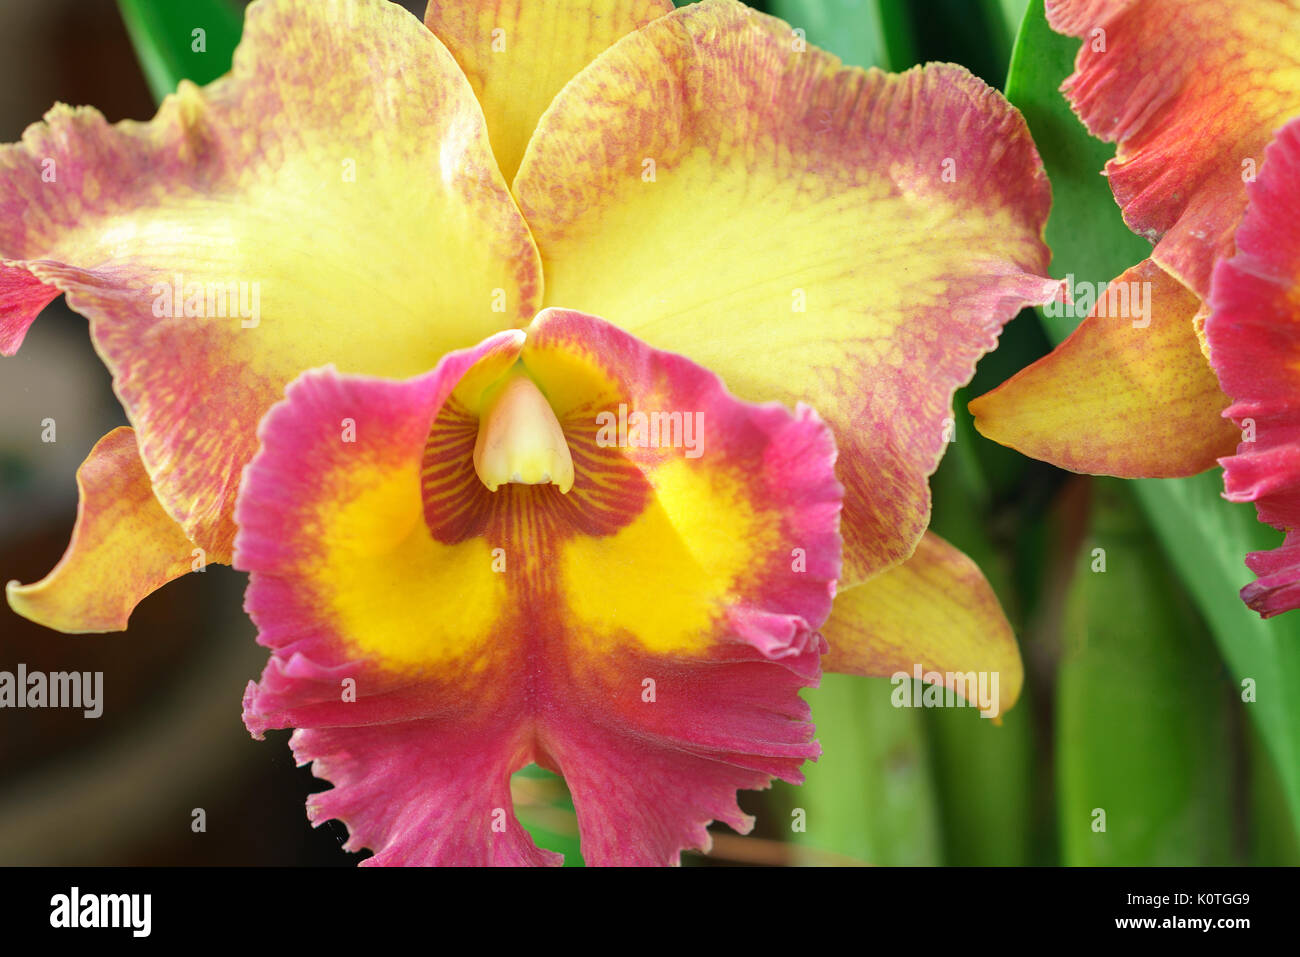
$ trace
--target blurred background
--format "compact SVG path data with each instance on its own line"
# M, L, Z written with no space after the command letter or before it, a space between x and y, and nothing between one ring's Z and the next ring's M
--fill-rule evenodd
M957 436L935 478L934 528L982 565L1016 628L1027 670L1024 695L999 728L970 709L895 709L890 682L829 675L809 697L825 754L802 785L740 795L759 824L747 838L716 825L712 854L687 853L687 864L1300 864L1300 728L1290 674L1300 676L1300 625L1258 621L1237 602L1246 548L1271 545L1270 531L1254 526L1252 510L1218 501L1218 472L1182 482L1126 483L1067 474L988 442L973 432L964 404L1042 355L1069 332L1068 320L1044 320L1029 310L1012 322L956 402ZM244 575L216 566L168 585L137 607L128 633L62 637L0 608L0 669L103 671L106 706L100 719L58 709L0 711L0 864L356 864L337 821L312 830L303 810L306 795L327 785L294 766L282 731L253 742L239 720L242 691L267 660L240 608ZM1056 254L1051 274L1105 281L1146 254L1124 227L1099 171L1110 150L1087 137L1056 92L1078 43L1045 32L1038 0L772 0L752 5L782 17L849 63L898 70L933 60L958 62L1004 90L1018 30L1035 37L1035 63L1021 63L1008 92L1026 114L1051 176L1057 201L1047 238ZM75 470L98 438L125 419L82 321L58 300L46 309L17 355L0 363L0 580L36 581L54 566L67 543L76 510ZM185 11L181 48L188 46L190 4L209 10L215 0L62 0L0 0L0 138L11 143L55 101L95 105L112 120L151 117L164 68L142 69L121 11L141 36L169 25L146 19L149 6ZM579 863L574 816L561 780L528 768L514 777L517 810L538 841ZM200 82L223 73L234 37L210 29L207 55L178 67ZM1256 680L1262 699L1243 703L1242 678ZM40 441L45 418L57 421L57 441ZM1095 572L1095 548L1105 548L1106 571ZM195 809L204 809L206 831L192 829ZM1096 808L1106 810L1106 831L1094 830ZM404 5L422 15L423 0Z

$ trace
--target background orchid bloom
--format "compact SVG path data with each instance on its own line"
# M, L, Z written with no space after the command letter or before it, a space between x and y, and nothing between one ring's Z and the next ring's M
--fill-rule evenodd
M812 403L835 434L844 500L845 559L836 611L825 625L829 668L875 675L910 669L1000 672L1000 712L1018 696L1022 669L1011 632L980 572L955 549L927 535L928 477L950 437L951 396L1012 314L1051 295L1041 234L1050 195L1023 121L1000 96L961 68L937 65L898 76L843 68L780 22L724 0L671 12L668 4L499 4L431 9L426 26L380 0L263 0L251 7L232 74L202 90L184 83L151 123L108 126L94 111L58 108L0 158L11 213L2 229L5 349L13 352L39 309L61 291L86 316L134 426L140 461L129 458L127 432L82 468L88 478L107 469L137 493L127 522L87 482L70 553L44 582L9 589L16 610L67 631L120 627L140 597L191 566L195 548L212 561L230 560L240 473L257 449L256 425L301 370L332 363L342 375L416 382L446 355L527 323L546 307L578 308L718 374L741 400ZM320 727L298 706L268 704L287 682L322 678L296 643L265 624L275 655L250 710L254 723ZM329 754L328 736L303 731L299 746L328 777L364 773ZM698 822L652 846L662 858L699 837ZM378 623L407 607L391 594L366 604ZM136 561L135 539L172 543L151 563ZM401 836L402 820L360 826L390 844ZM242 549L248 568L288 575L255 548ZM361 396L386 390L372 379L343 378ZM266 423L267 463L277 456L275 416ZM59 175L43 181L46 158Z
M1226 412L1244 431L1237 454L1224 459L1226 497L1233 501L1255 501L1260 519L1286 532L1285 542L1273 551L1251 553L1246 562L1259 579L1242 589L1242 599L1265 618L1300 607L1300 549L1295 532L1300 523L1300 466L1294 446L1300 410L1300 385L1296 370L1296 335L1300 325L1300 123L1299 119L1288 122L1268 148L1258 181L1248 186L1249 205L1236 237L1236 255L1220 260L1214 272L1210 316L1205 326L1212 360L1224 389L1234 400Z
M1284 0L1046 0L1047 19L1056 31L1083 39L1073 72L1061 88L1092 135L1119 144L1105 171L1129 228L1155 244L1150 257L1111 281L1120 289L1112 296L1098 292L1096 304L1072 336L1053 352L970 405L982 434L1029 455L1071 470L1130 478L1188 476L1211 468L1219 457L1230 454L1242 436L1222 415L1229 402L1216 380L1201 333L1209 307L1213 266L1234 250L1234 234L1246 205L1246 187L1265 163L1265 147L1282 124L1300 112L1300 86L1294 66L1300 57L1300 3ZM1085 298L1107 277L1085 277ZM1149 303L1149 315L1141 315L1137 302Z
M1238 231L1252 185L1282 148L1265 148L1281 125L1300 113L1300 87L1294 67L1300 58L1300 5L1292 0L1090 2L1047 0L1048 20L1057 31L1083 38L1074 72L1061 87L1091 134L1119 145L1105 171L1129 227L1155 244L1151 257L1113 280L1117 293L1097 293L1097 302L1074 334L1054 351L969 406L983 435L1066 469L1132 478L1189 476L1224 461L1229 499L1260 501L1260 518L1288 531L1296 523L1276 504L1280 471L1264 482L1265 451L1288 439L1275 433L1258 445L1260 422L1278 413L1261 397L1259 371L1244 372L1239 356L1260 356L1250 323L1230 320L1209 339L1207 317L1223 296L1231 299L1235 318L1246 308L1240 289L1219 291L1211 281L1234 272L1216 269L1239 248L1251 263ZM1242 597L1266 617L1297 605L1288 588L1293 560L1285 547L1275 554L1255 553L1247 563L1268 580L1246 587ZM1254 423L1254 428L1237 429L1224 415ZM1264 212L1250 234L1262 235ZM1263 256L1262 240L1255 239L1254 256Z

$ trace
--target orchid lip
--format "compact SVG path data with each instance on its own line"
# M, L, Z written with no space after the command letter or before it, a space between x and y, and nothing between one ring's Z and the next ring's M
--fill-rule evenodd
M502 484L557 485L561 493L568 493L574 484L574 469L571 454L561 426L549 402L521 366L517 366L503 380L489 389L483 405L473 456L475 471L485 486L494 493Z

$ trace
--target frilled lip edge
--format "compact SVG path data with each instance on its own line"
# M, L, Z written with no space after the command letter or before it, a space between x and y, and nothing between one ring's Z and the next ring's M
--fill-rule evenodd
M1237 252L1216 265L1206 335L1213 367L1232 403L1222 414L1242 429L1236 453L1218 460L1224 469L1224 498L1234 502L1254 501L1259 520L1286 533L1285 541L1274 550L1250 553L1245 564L1259 577L1240 591L1243 602L1266 618L1300 607L1300 553L1296 533L1300 520L1300 399L1295 369L1300 356L1292 326L1300 310L1300 271L1300 121L1299 117L1282 128L1268 148L1257 180L1247 185L1248 208L1236 235Z

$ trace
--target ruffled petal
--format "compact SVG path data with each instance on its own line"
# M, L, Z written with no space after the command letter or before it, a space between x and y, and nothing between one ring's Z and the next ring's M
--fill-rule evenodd
M335 783L333 788L310 796L307 815L316 825L333 818L347 822L352 835L344 847L355 852L371 845L384 849L363 863L370 865L434 866L447 863L504 866L541 866L562 864L563 856L537 847L512 812L508 769L519 765L524 752L516 714L506 713L496 722L480 714L458 716L450 710L446 717L369 726L312 728L295 732L290 743L299 764L314 762L314 773Z
M197 550L159 504L140 459L133 430L122 426L105 435L95 446L76 473L79 496L77 517L67 552L51 572L39 582L23 585L11 580L5 589L13 611L39 624L68 633L124 631L132 610L142 599L167 582L204 565L207 557Z
M1014 634L991 587L973 560L934 534L927 531L913 556L901 565L865 583L845 589L836 598L833 612L822 631L830 647L822 662L827 671L878 677L921 674L927 683L940 683L957 691L984 688L988 699L980 702L978 692L970 696L989 718L997 718L1017 701L1023 682L1023 667Z
M1282 545L1273 550L1253 553L1247 556L1246 564L1257 577L1255 581L1242 588L1241 599L1265 619L1300 607L1300 536L1289 530Z
M1246 563L1260 578L1242 591L1242 598L1265 618L1300 606L1300 550L1294 530L1300 527L1300 119L1288 124L1269 147L1260 179L1249 189L1250 204L1236 236L1237 255L1218 264L1214 274L1211 313L1205 327L1214 367L1225 392L1234 400L1225 413L1241 428L1236 454L1223 459L1225 495L1231 501L1255 501L1260 520L1287 532L1286 542L1275 551L1250 554Z
M240 505L236 565L251 572L247 606L273 656L262 679L245 697L245 721L256 735L269 727L296 726L295 753L336 785L313 799L313 820L340 817L351 829L348 849L373 848L375 863L547 863L512 820L508 775L530 761L558 771L571 786L588 863L673 863L684 847L707 847L710 819L749 827L735 800L736 789L765 787L773 777L799 781L799 765L818 752L799 689L817 682L822 641L816 630L828 613L839 566L838 515L842 490L834 477L831 435L810 410L746 405L726 394L716 377L678 356L655 351L597 318L547 309L528 328L446 357L432 373L402 382L315 371L298 380L262 426L263 449L249 468ZM522 369L533 380L561 424L574 463L574 487L507 484L490 493L473 471L475 436L493 383ZM634 413L663 415L652 443Z
M425 15L425 24L446 44L466 74L482 106L496 157L507 180L512 180L538 120L557 92L579 71L620 38L674 9L670 0L456 0L431 0Z
M227 558L235 530L231 518L240 471L254 452L256 423L299 371L331 361L348 371L404 376L427 369L445 352L532 318L541 289L536 251L492 157L479 105L453 57L419 21L396 5L375 0L265 0L252 6L231 74L202 89L184 82L151 122L108 125L96 110L57 107L0 154L0 256L5 266L0 344L11 350L39 300L52 287L67 292L69 305L89 318L95 345L112 370L162 506L216 559ZM47 288L11 276L22 268Z
M541 119L513 187L541 251L547 276L546 303L593 312L662 348L688 356L720 374L744 400L809 401L835 430L845 487L846 582L858 581L909 556L928 522L928 477L942 455L953 390L970 379L976 358L994 345L1001 326L1026 304L1047 301L1058 286L1044 277L1049 253L1041 238L1051 195L1024 120L999 94L958 66L936 65L899 75L842 68L836 57L802 46L787 25L729 0L706 0L663 17L620 41L568 84Z
M1201 304L1197 296L1148 259L1109 283L1109 292L1097 292L1097 304L1072 335L1053 352L1024 369L995 390L969 403L980 434L1029 456L1074 471L1132 478L1187 476L1214 467L1217 457L1230 453L1240 435L1220 415L1228 404L1201 350L1193 322Z
M44 307L60 294L60 290L53 286L43 283L24 268L0 264L0 355L11 356L17 352L31 324Z
M1300 110L1300 1L1282 0L1046 0L1047 19L1056 31L1083 38L1074 71L1061 87L1092 135L1119 144L1115 156L1105 170L1129 228L1155 242L1154 260L1204 299L1208 299L1214 261L1233 252L1233 234L1247 202L1244 182L1256 173L1274 131Z

